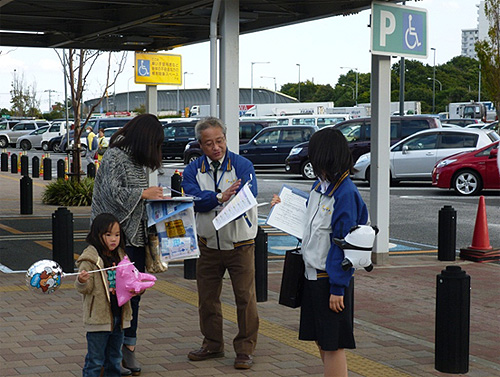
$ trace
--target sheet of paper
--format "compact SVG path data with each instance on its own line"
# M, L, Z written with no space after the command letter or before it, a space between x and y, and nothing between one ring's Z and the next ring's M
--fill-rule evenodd
M306 203L308 198L308 194L302 191L283 184L283 186L279 195L281 202L273 206L267 218L266 224L273 226L299 239L302 239L303 230L305 225L304 220L306 216Z
M220 229L227 224L245 213L252 208L258 204L252 192L251 191L248 183L246 183L234 197L226 204L218 215L213 219L213 223L216 230Z

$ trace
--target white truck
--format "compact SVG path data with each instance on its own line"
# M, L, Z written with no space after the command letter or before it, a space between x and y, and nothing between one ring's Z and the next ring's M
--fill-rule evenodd
M295 115L320 114L326 114L329 108L333 108L334 104L333 102L309 102L305 103L282 103L260 104L239 104L239 117L261 117L272 116ZM190 117L204 117L210 115L210 105L193 105L190 110Z
M488 101L482 102L477 102L471 101L469 102L464 102L450 103L448 106L449 118L463 118L478 119L483 122L494 121L496 117L496 112L492 102Z

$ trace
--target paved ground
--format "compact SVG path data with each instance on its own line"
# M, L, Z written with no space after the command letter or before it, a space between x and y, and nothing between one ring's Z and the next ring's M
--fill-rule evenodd
M388 265L378 266L370 273L356 271L355 288L355 335L358 349L348 352L349 375L373 377L410 376L447 376L434 370L434 350L436 277L447 265L458 265L471 276L470 351L468 376L481 377L500 375L500 265L474 263L465 261L439 262L434 253L409 256L390 256ZM138 358L143 365L143 376L306 376L322 376L321 362L313 343L297 341L299 311L281 306L277 303L283 260L272 258L269 263L268 286L268 300L258 304L261 322L254 366L250 371L236 371L232 366L234 355L230 341L236 332L236 316L229 280L225 281L223 293L226 339L226 358L202 362L189 362L186 356L189 351L200 346L201 338L198 328L196 281L183 279L183 265L173 264L167 272L158 275L158 283L142 297L139 332ZM26 286L23 273L0 273L0 376L80 376L86 345L81 318L80 297L72 287L73 278L67 276L62 287L51 295L32 293ZM19 176L4 172L0 172L0 218L19 217ZM25 220L36 217L49 217L58 207L41 205L40 196L46 181L34 180L34 215L24 215ZM88 215L89 208L69 208L77 216ZM4 229L15 235L17 228Z

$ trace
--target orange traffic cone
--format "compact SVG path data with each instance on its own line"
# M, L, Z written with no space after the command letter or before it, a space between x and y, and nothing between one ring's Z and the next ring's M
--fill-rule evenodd
M478 209L476 217L476 221L474 230L472 243L469 248L477 250L491 250L492 246L490 245L489 234L488 230L487 219L484 196L480 196Z
M500 259L500 249L493 249L490 243L489 236L485 203L484 196L480 196L472 243L468 248L464 248L460 250L460 258L480 262L486 262Z

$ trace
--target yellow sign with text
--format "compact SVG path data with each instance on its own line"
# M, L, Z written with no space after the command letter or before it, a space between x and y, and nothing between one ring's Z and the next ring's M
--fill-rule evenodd
M182 62L181 55L135 52L135 83L139 84L160 85L175 85L180 86L182 83Z

